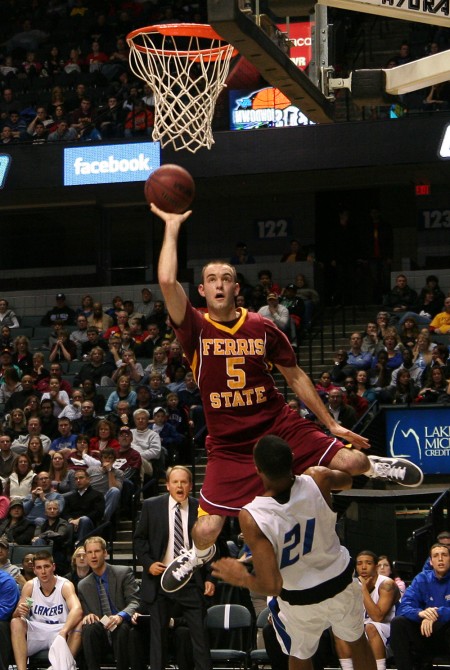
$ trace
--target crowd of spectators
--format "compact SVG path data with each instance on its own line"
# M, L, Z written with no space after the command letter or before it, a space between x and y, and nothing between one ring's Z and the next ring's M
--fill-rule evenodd
M96 141L117 137L147 137L152 133L154 104L153 92L144 82L133 75L129 66L129 50L125 37L132 29L159 23L182 22L205 22L200 2L144 2L140 3L110 2L49 2L21 0L16 2L0 3L0 144L24 142L39 144L56 141Z

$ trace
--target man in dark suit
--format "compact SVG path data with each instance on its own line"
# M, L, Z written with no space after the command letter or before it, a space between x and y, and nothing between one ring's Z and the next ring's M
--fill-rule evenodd
M64 497L65 503L63 516L69 521L73 528L74 536L78 544L81 542L88 533L101 523L105 512L105 502L103 494L93 489L90 485L90 478L86 471L80 470L75 472L74 476L76 485L76 490Z
M204 582L201 571L196 571L190 581L182 589L168 594L162 590L160 583L161 576L169 562L173 560L177 542L175 538L176 522L175 518L177 506L181 513L183 537L183 543L186 548L191 546L191 530L197 518L198 501L189 495L192 488L192 476L190 470L182 466L176 466L168 470L166 480L167 494L144 501L140 520L134 536L134 545L138 560L143 566L143 573L140 597L148 609L151 619L150 664L152 670L164 670L166 664L167 632L172 609L175 604L181 606L182 614L190 633L192 644L196 670L211 670L211 661L205 625L205 606L204 595L212 596L214 592L214 584L209 581Z
M107 555L106 544L103 538L94 536L87 539L84 544L88 564L93 572L78 583L78 593L83 610L82 644L85 657L87 670L99 670L111 643L118 670L128 670L129 666L128 644L129 626L131 619L139 603L137 595L138 587L131 568L126 566L111 565L106 562Z

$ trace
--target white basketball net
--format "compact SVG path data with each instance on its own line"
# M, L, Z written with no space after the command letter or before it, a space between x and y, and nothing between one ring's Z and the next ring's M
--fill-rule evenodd
M126 38L130 48L130 66L134 74L145 81L152 89L155 99L155 109L154 128L152 135L153 141L160 141L162 147L171 143L176 151L186 149L194 153L201 147L211 148L214 141L211 127L215 106L219 95L223 89L229 70L231 57L236 53L233 47L218 36L206 38L184 33L183 35L164 34L166 30L175 29L179 31L184 27L180 24L155 26L132 33ZM190 31L194 24L186 24Z

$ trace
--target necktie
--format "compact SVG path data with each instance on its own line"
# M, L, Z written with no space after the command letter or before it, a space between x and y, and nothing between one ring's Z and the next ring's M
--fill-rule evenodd
M101 610L103 615L111 616L112 612L111 613L111 608L107 592L105 588L105 585L101 577L98 582L99 586L99 593Z
M174 546L173 550L174 558L178 557L184 547L184 537L182 521L181 512L181 504L177 503L175 510L174 519Z

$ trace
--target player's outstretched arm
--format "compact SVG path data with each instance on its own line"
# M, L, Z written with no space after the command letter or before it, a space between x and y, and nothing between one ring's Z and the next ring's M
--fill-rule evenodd
M358 449L366 449L370 448L370 444L367 438L365 438L338 424L328 412L323 402L319 396L311 381L304 371L297 366L291 367L284 367L277 364L278 368L285 378L290 387L294 392L305 404L317 418L319 422L325 426L333 435L340 438L346 443L350 443L354 447Z
M259 528L250 513L245 510L241 510L239 517L240 526L246 542L251 549L254 574L249 573L247 567L237 559L227 558L220 559L212 564L212 575L230 584L248 589L262 595L273 596L280 594L282 586L282 579L272 545Z
M165 223L165 232L158 264L158 281L162 291L167 308L173 322L177 325L181 325L184 319L186 308L187 298L183 288L177 280L178 265L177 248L179 233L181 226L191 213L191 209L183 214L167 213L160 209L151 202L151 211L162 219Z

